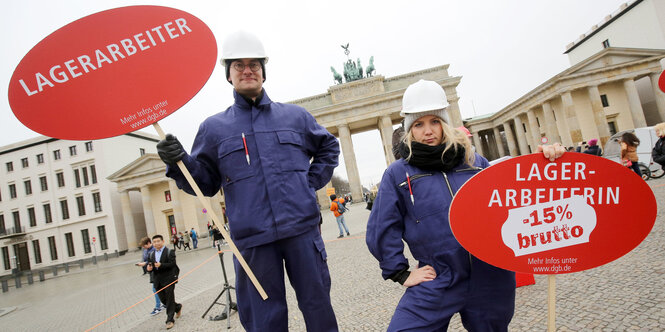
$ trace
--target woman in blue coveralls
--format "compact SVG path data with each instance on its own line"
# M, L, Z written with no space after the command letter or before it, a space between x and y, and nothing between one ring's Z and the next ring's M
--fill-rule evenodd
M398 282L407 288L394 313L387 331L446 331L452 314L459 312L464 326L468 331L506 331L514 313L515 281L514 272L497 268L474 257L461 246L454 237L449 226L448 213L455 192L471 177L489 165L487 160L474 152L468 139L460 132L449 126L446 94L437 82L420 80L407 88L404 94L402 114L406 133L399 146L399 151L402 158L391 164L385 172L368 222L366 240L369 249L379 262L383 277ZM538 147L550 161L556 159L565 151L560 145ZM403 240L407 243L413 256L418 262L418 268L410 272L408 262L403 253Z

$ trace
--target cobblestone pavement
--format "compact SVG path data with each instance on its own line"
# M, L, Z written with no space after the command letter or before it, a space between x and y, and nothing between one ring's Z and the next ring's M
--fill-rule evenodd
M57 331L86 330L142 300L148 299L98 327L94 331L151 331L164 330L165 313L152 317L148 315L154 305L147 276L141 276L141 270L131 264L139 259L141 254L134 252L117 259L115 263L23 287L0 295L1 307L16 307L0 318L2 330L21 331ZM665 330L665 230L665 178L648 181L658 201L658 216L652 232L636 249L618 260L592 270L557 276L557 301L556 322L558 331L654 331ZM385 331L404 288L390 281L382 281L377 263L369 253L364 242L364 233L369 213L362 203L352 205L346 217L352 236L337 240L338 230L331 213L324 211L323 236L326 244L332 281L332 299L341 331ZM199 242L203 247L195 251L177 252L182 276L202 263L202 266L183 278L176 287L176 297L183 305L183 314L172 331L208 331L226 329L226 321L212 321L200 317L222 289L221 267L218 259L207 238ZM516 310L510 329L514 331L546 331L547 307L547 276L536 276L536 285L518 288L516 296ZM306 331L292 288L287 287L290 331ZM231 331L242 331L237 313L231 315ZM457 315L451 321L450 331L464 331ZM232 285L234 276L230 254L224 255ZM208 316L220 313L223 307L215 305Z

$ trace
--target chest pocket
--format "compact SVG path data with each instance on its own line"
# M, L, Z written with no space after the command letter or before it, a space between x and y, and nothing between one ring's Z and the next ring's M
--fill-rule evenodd
M245 154L245 149L242 138L241 136L236 136L221 142L218 148L218 157L220 165L220 172L223 176L221 185L226 186L241 180L254 176L256 173L256 168L248 165ZM253 140L253 135L249 135L246 138L249 142L250 136Z
M292 131L276 131L277 138L279 143L279 153L281 161L280 164L281 171L308 171L310 164L309 162L310 158L307 153L304 142L304 138L302 134Z
M412 205L415 217L420 221L427 217L438 213L445 209L450 204L451 199L444 181L439 184L440 178L431 174L426 173L424 174L418 174L411 176L411 182L414 198L414 205L410 201L408 185L401 186L405 191L408 198L408 202Z

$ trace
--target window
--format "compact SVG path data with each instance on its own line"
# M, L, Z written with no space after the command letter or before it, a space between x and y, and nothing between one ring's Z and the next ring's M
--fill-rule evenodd
M20 233L21 231L21 227L20 216L19 211L14 211L12 212L14 224L14 232L16 233Z
M27 195L31 195L32 193L31 182L30 180L26 180L24 181L25 193Z
M43 207L45 219L45 223L51 223L52 221L52 216L51 212L50 203L47 203L43 204Z
M69 233L65 233L66 244L67 246L68 256L71 257L75 256L75 251L74 246L72 233L70 231Z
M22 168L27 168L29 166L28 159L29 158L22 158L21 160Z
M56 172L57 184L58 182L58 187L63 187L65 186L64 175L62 172L58 172L57 174Z
M80 173L79 169L74 169L74 174L76 186L77 188L81 187Z
M37 153L36 158L38 164L43 164L44 162L44 158L43 154L38 154Z
M52 261L57 260L58 258L57 250L55 240L55 236L52 236L48 237L49 246L51 258Z
M28 207L27 211L28 213L30 226L33 227L37 226L35 211L34 207Z
M143 148L138 149L140 150L140 156L146 155L145 154L145 149Z
M53 152L54 160L60 160L61 158L60 150L54 150Z
M4 269L6 270L10 270L11 268L10 258L9 254L9 250L7 246L3 247L2 248L3 257L4 265Z
M6 164L7 172L12 172L13 170L13 162L7 162Z
M608 107L609 105L609 104L608 100L607 95L604 94L600 96L602 105L604 107Z
M68 204L66 199L62 200L61 199L60 203L62 214L62 219L65 220L69 219L69 217Z
M15 198L17 197L16 188L15 184L9 184L10 198Z
M47 191L48 189L47 179L46 176L42 176L38 179L40 179L40 183L41 191Z
M89 141L85 143L85 146L86 152L90 152L94 150L93 149L92 141Z
M98 192L94 192L96 193L92 193L93 202L94 206L94 211L97 212L101 212L102 210L100 193Z
M107 239L106 236L105 227L104 225L96 227L98 228L99 239L100 241L100 246L101 250L105 250L108 249Z
M70 156L75 156L77 155L76 146L70 146L69 148L69 152Z
M82 196L77 196L76 199L78 210L78 214L79 216L83 216L85 215L85 211L84 200Z
M34 254L35 259L35 263L38 264L42 262L41 253L39 242L39 240L34 240L32 241Z
M610 132L610 136L611 136L617 133L617 129L616 124L614 121L612 121L608 123L609 130Z
M6 228L5 224L4 215L2 214L0 214L0 234L6 234Z
M90 170L91 180L93 184L96 184L97 182L97 178L95 165L90 165Z
M84 250L84 253L90 253L91 251L90 240L89 236L88 229L82 229L81 232Z
M603 48L607 48L610 47L610 44L608 39L607 39L602 42Z
M82 168L83 182L84 186L88 186L89 185L88 172L87 168L85 167Z
M171 195L170 190L168 190L164 192L165 197L165 201L168 202L172 201L171 200Z

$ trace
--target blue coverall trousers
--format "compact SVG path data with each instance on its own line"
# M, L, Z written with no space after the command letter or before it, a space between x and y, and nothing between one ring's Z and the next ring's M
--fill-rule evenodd
M300 235L240 251L268 295L268 299L264 301L236 259L235 260L237 301L240 321L247 332L269 331L274 332L288 331L288 316L284 272L285 267L292 287L295 291L299 307L303 315L308 331L325 332L338 330L336 319L330 300L330 291L331 283L324 244L316 226Z

